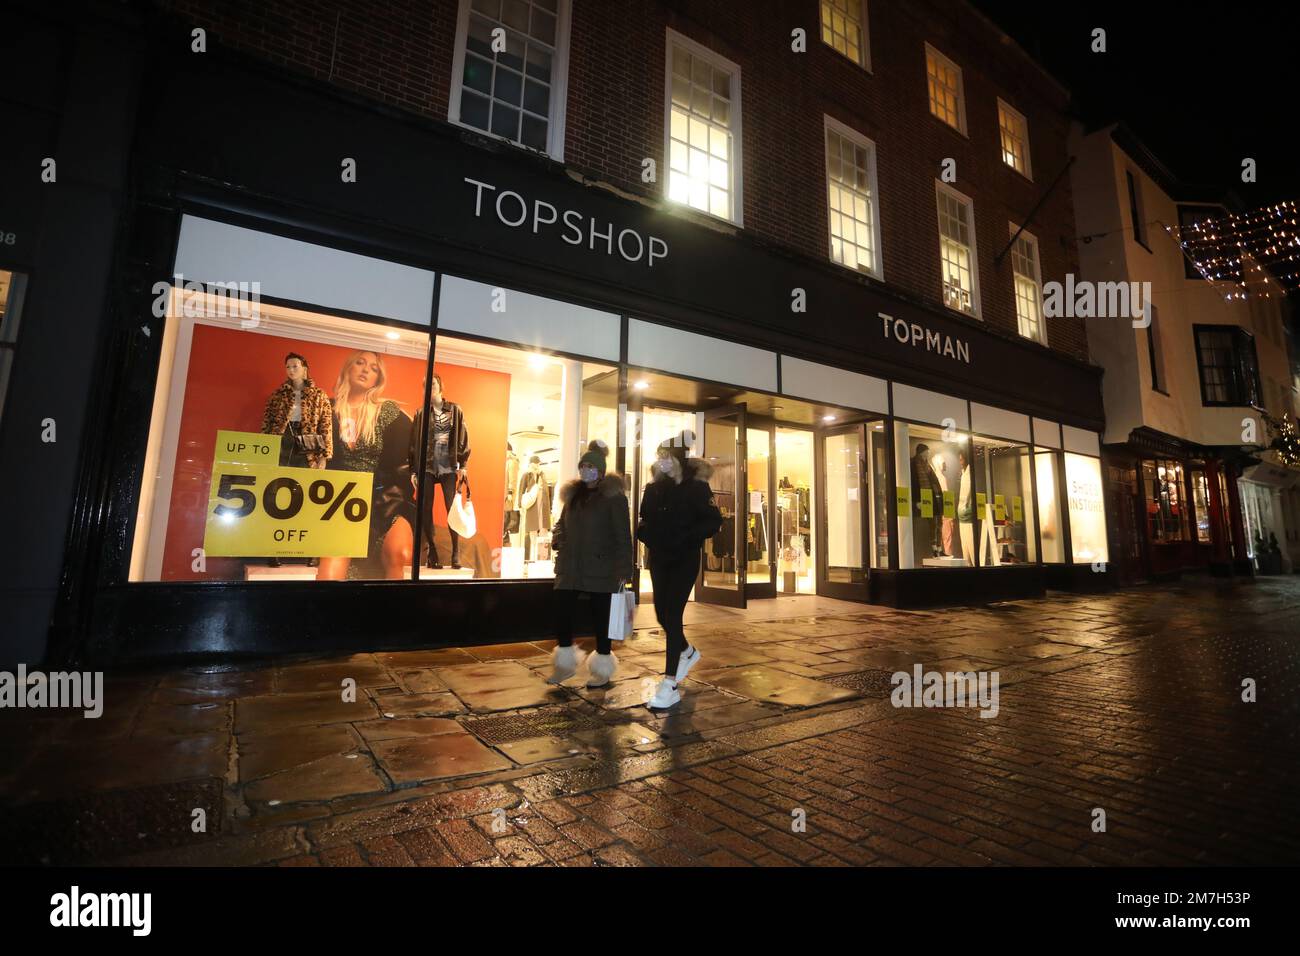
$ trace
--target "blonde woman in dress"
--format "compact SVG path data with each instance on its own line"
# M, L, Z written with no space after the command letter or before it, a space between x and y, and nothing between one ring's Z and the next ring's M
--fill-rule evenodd
M333 400L334 455L327 464L330 469L367 472L373 475L369 515L370 525L367 564L381 564L384 579L401 580L412 559L415 509L406 459L412 422L395 401L382 398L388 380L382 354L364 350L352 353L343 364L338 377ZM317 580L339 580L362 576L349 557L321 557Z

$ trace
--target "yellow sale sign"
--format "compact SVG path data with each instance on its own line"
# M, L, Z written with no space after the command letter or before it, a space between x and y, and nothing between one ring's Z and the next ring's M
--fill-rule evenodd
M205 555L212 557L364 557L368 550L372 479L369 473L279 466L280 437L222 430L218 431L204 539Z

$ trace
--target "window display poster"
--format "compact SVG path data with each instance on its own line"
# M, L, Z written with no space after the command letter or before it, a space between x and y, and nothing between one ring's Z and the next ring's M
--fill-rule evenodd
M1064 458L1073 563L1104 562L1108 560L1108 551L1100 460L1095 458L1066 452Z
M933 493L931 488L922 488L919 490L920 498L920 513L922 518L934 518L934 510Z
M245 562L242 558L214 556L201 563L195 561L194 551L203 547L218 431L260 432L268 396L284 381L284 358L290 351L306 357L312 382L333 397L343 366L359 348L354 345L325 344L308 339L196 324L184 378L184 397L177 434L161 580L243 580ZM503 513L488 502L502 502L510 375L504 373L435 363L435 370L443 377L446 400L461 405L470 439L471 457L468 469L481 538L499 546ZM402 415L411 420L423 404L427 364L423 358L384 353L385 336L377 331L374 350L383 357L385 377L381 398L395 402ZM435 524L445 524L445 510L439 493L435 499Z
M955 500L955 495L953 491L949 490L945 490L941 493L943 497L942 512L943 517L951 519L956 517Z
M900 518L910 518L911 514L910 501L910 488L907 486L896 486L896 499L897 513Z

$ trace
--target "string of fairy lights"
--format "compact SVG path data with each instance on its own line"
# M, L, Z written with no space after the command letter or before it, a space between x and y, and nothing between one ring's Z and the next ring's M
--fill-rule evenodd
M1234 287L1224 298L1231 299L1257 295L1267 298L1286 295L1300 288L1300 212L1295 201L1284 201L1241 214L1231 213L1215 218L1208 218L1189 225L1165 228L1203 277L1208 281L1226 283Z

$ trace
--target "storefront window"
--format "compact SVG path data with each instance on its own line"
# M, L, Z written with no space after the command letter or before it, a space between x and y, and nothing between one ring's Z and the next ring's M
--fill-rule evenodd
M872 568L889 568L888 496L891 484L889 462L888 439L884 423L877 422L868 426L868 439L870 448L871 476L871 518L870 529L871 547L870 556Z
M1187 537L1187 519L1183 488L1183 471L1181 463L1171 460L1146 460L1142 462L1143 485L1148 526L1148 539L1153 543L1172 543L1185 541Z
M970 441L967 435L897 421L895 425L898 485L896 489L900 568L939 568L975 565L977 519L984 493L979 491L978 466L970 460Z
M14 359L26 277L22 274L0 269L0 416L2 416L12 367Z
M173 289L165 328L130 575L132 581L259 581L380 578L399 579L409 576L416 497L407 461L414 414L423 401L429 339L422 331L255 303L233 307L230 297Z
M1196 534L1198 543L1208 544L1212 541L1211 526L1210 496L1205 471L1197 469L1191 472L1196 525Z
M861 490L864 485L862 470L861 428L850 428L826 435L823 444L827 510L826 535L828 581L835 583L853 583L865 580L862 542L863 506Z
M576 477L578 458L593 438L604 441L609 449L608 471L615 471L617 447L617 370L610 366L439 334L435 349L434 374L445 401L443 411L431 415L424 467L418 467L418 453L413 449L411 469L422 474L423 540L420 546L422 578L460 577L547 578L555 575L550 533L561 511L560 486ZM469 538L454 537L447 507L455 498L456 443L469 447L467 475L474 503L475 533ZM459 569L449 562L453 552L461 560Z
M1037 560L1033 529L1033 502L1029 447L1012 442L976 437L973 441L975 488L975 532L979 565L993 567L1031 563Z
M769 524L770 503L768 499L768 483L772 452L772 437L768 430L750 427L746 429L746 522L745 535L747 584L771 584L771 570L770 557L772 546Z
M1065 550L1062 529L1062 513L1058 487L1060 475L1059 461L1061 453L1055 450L1039 448L1035 450L1035 470L1039 516L1039 533L1043 563L1065 563Z
M813 517L816 513L817 504L813 496L813 432L798 429L776 428L777 471L778 573L777 590L782 593L816 593L813 530Z
M1078 564L1108 561L1108 547L1100 459L1066 452L1064 458L1073 563Z

